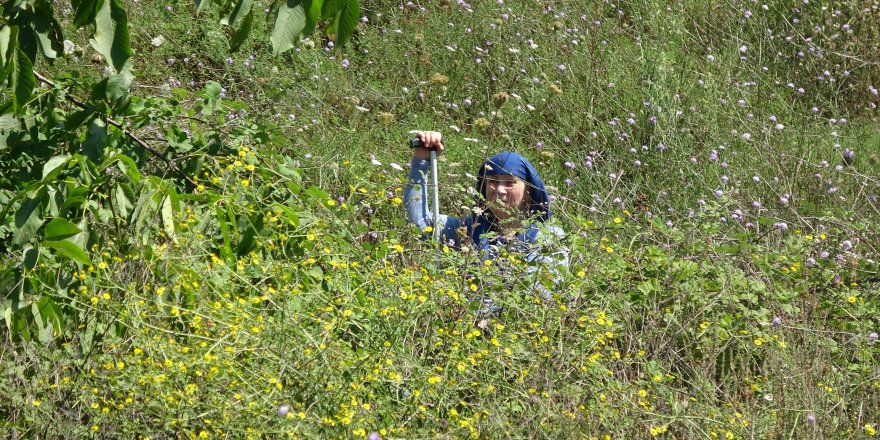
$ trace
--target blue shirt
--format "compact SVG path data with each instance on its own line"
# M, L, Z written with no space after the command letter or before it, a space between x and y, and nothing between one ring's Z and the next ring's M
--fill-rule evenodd
M528 227L535 230L532 234L523 233L509 243L501 240L491 240L486 237L479 237L470 244L477 249L484 249L483 259L494 259L502 246L525 254L524 259L529 265L526 274L532 274L545 267L553 276L554 282L557 286L563 281L559 266L567 268L569 261L568 250L562 246L558 246L558 240L565 238L565 232L557 226L549 226L542 228L535 224ZM409 220L422 230L429 226L439 228L442 243L458 249L461 245L461 240L457 231L461 226L465 228L463 236L468 237L473 225L474 215L459 217L440 214L435 222L429 204L428 184L426 178L430 171L430 161L414 158L404 190L404 202ZM550 295L536 279L535 287L546 297Z

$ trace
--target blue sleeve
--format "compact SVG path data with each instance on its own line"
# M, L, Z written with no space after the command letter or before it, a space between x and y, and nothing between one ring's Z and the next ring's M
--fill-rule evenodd
M404 201L409 221L422 230L429 226L441 228L441 237L444 244L450 244L457 247L459 243L456 231L462 221L458 218L440 214L435 225L432 211L429 206L428 184L426 178L430 171L430 161L413 158L412 165L404 191Z

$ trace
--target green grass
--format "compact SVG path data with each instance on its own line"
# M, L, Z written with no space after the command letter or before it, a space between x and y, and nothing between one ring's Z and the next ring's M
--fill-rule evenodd
M738 5L649 1L473 2L473 13L457 5L424 4L425 11L393 2L364 2L366 18L347 47L325 52L325 38L272 58L263 21L238 53L230 54L215 15L196 17L190 3L127 3L135 57L136 94L154 109L150 119L129 117L130 128L180 164L191 164L194 186L175 176L132 184L133 214L115 215L119 166L95 167L93 180L112 179L88 195L94 206L78 214L90 225L88 268L34 241L38 261L25 265L32 250L5 244L1 280L4 310L13 300L58 305L60 321L47 323L23 308L0 346L0 419L9 437L58 437L363 438L375 430L384 438L837 438L870 436L880 423L877 333L880 280L877 264L880 136L871 88L880 86L877 54L870 51L878 17L867 1L811 2L796 16L785 1L753 4L750 19ZM565 230L571 263L547 301L530 290L534 280L513 257L508 279L473 253L436 249L408 224L400 200L406 175L389 165L409 163L407 141L414 129L441 130L449 147L440 162L442 211L463 214L473 201L467 191L485 155L510 148L532 158L553 193L555 222ZM65 35L85 50L75 59L35 67L55 79L72 70L92 80L97 74L84 32ZM197 113L207 80L225 87L224 114ZM208 139L189 152L162 142L174 135L172 125ZM505 308L497 318L477 319L476 291L493 297ZM136 150L143 175L166 176L165 163ZM177 184L172 222L161 217L168 184ZM58 178L80 183L87 172L71 168ZM3 169L3 190L11 194L19 182ZM16 221L11 210L0 232L10 238ZM498 91L511 96L499 109L491 102ZM812 38L824 57L813 55L803 38ZM75 152L79 143L42 147ZM86 87L73 84L69 94L87 94ZM149 41L161 34L167 41L156 48ZM856 152L849 164L842 159L846 148ZM818 80L826 69L836 80ZM182 85L164 88L170 76Z

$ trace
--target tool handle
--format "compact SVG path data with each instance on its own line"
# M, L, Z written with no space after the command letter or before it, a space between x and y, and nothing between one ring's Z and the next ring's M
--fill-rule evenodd
M410 140L410 148L425 148L431 151L437 151L436 146L427 147L421 139L417 138L414 138ZM442 143L442 138L441 141Z

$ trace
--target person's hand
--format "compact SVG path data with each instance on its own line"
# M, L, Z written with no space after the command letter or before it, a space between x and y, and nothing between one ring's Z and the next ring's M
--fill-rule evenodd
M441 154L444 147L442 140L442 135L440 132L432 131L417 131L415 136L425 144L426 148L420 147L413 148L413 156L419 159L426 160L430 158L430 152L429 148L435 147L437 155Z

